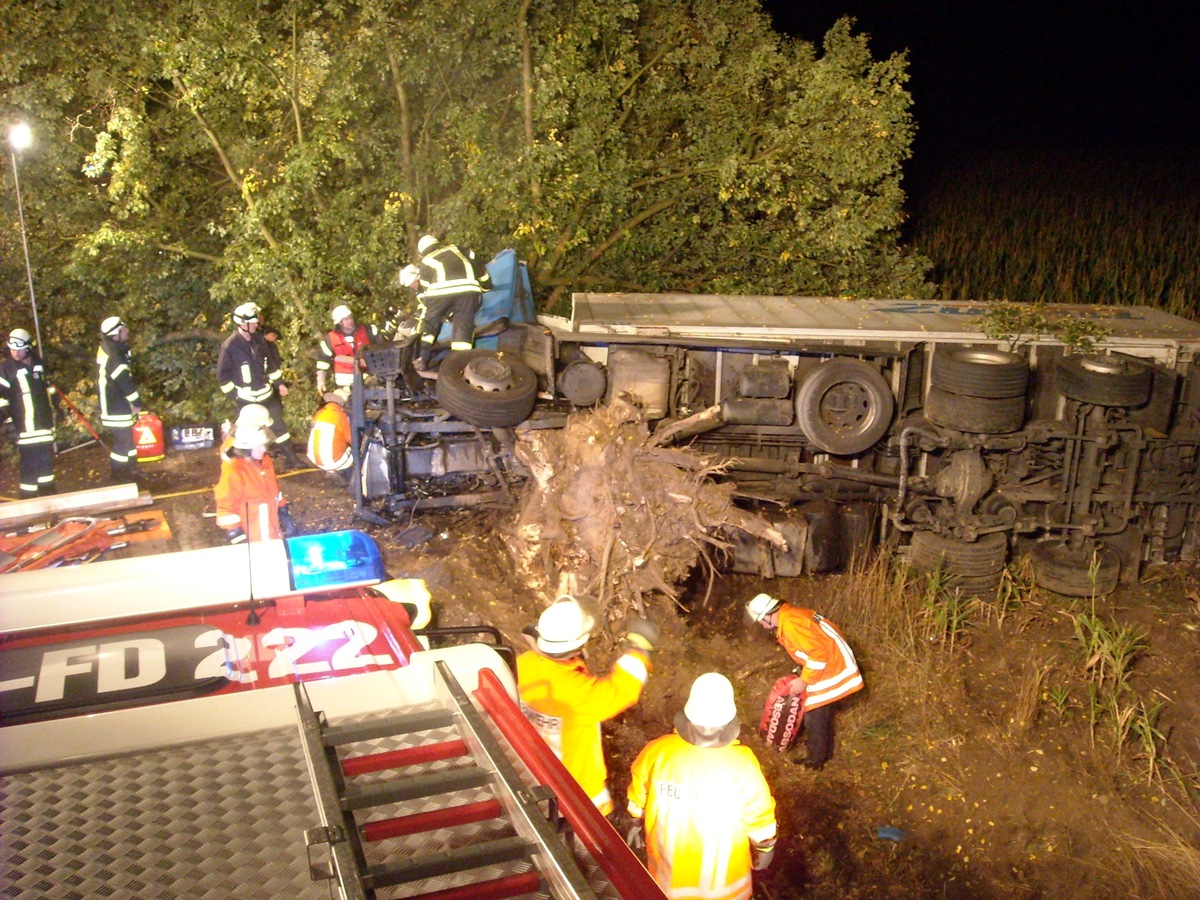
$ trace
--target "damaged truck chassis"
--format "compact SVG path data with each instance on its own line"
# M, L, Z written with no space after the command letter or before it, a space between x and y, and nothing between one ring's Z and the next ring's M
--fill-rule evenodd
M1028 552L1039 585L1067 595L1103 594L1138 577L1143 565L1197 558L1200 541L1200 373L1196 366L1200 325L1145 307L1048 306L1050 317L1094 319L1107 335L1089 353L1074 352L1059 339L1041 334L1018 343L991 339L983 332L988 303L793 297L585 293L574 295L572 316L480 322L495 334L471 351L447 356L433 388L413 371L409 341L369 348L353 396L356 509L369 520L412 509L503 501L524 473L512 450L524 430L562 427L569 415L622 395L636 400L656 434L730 461L728 471L742 498L793 529L787 552L749 545L737 553L733 568L772 576L831 570L882 538L899 539L915 568L941 573L966 593L993 594L1010 559Z

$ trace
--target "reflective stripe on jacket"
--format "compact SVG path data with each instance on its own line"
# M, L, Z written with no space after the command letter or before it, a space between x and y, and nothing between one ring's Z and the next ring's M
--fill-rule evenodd
M378 331L372 326L357 324L352 333L347 335L339 327L327 333L320 347L320 355L315 366L318 371L333 369L335 386L346 387L353 385L354 368L352 359L359 348L368 346L378 340Z
M852 651L836 626L811 610L785 604L780 608L776 635L779 642L793 659L802 665L801 677L807 687L805 709L815 709L840 699L862 689L863 681Z
M232 395L242 403L261 403L273 394L275 385L283 376L278 362L270 351L268 343L256 332L248 340L242 337L240 332L234 332L221 346L217 367L218 381L222 392L228 396Z
M607 773L602 747L600 724L620 714L638 701L648 675L648 657L640 651L630 649L620 657L609 675L602 677L591 675L582 659L556 660L532 651L521 654L517 660L518 689L523 712L602 813L606 815L614 808L606 783Z
M217 525L227 531L241 527L250 541L278 539L282 538L277 511L284 503L271 458L265 455L261 462L248 457L235 457L222 466L222 475L214 491L217 514Z
M748 900L752 893L751 844L768 844L776 838L775 802L752 750L736 741L722 747L698 747L676 733L651 741L633 761L628 810L633 817L644 818L648 869L656 882L671 900Z
M430 298L472 292L482 293L485 276L481 276L471 255L453 244L438 244L420 260L421 298Z
M133 409L134 404L141 403L129 363L129 350L126 345L107 337L102 340L97 352L97 390L99 402L101 423L106 427L112 428L131 427L136 419Z
M307 456L314 465L325 471L339 471L348 467L352 464L351 445L351 429L349 419L340 403L328 402L315 414L307 445Z
M0 422L11 418L18 431L18 446L52 443L55 435L53 407L49 398L54 389L50 387L41 358L31 349L24 360L17 360L8 354L0 364Z

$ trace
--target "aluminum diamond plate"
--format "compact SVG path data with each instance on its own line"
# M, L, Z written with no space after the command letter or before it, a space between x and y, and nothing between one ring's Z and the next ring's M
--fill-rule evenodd
M303 831L320 823L312 802L308 771L293 727L130 756L0 777L0 879L2 896L75 900L118 898L318 898L329 900L329 885L310 882Z

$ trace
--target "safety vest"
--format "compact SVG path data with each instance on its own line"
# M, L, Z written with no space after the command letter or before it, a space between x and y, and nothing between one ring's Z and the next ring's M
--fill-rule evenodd
M602 677L592 675L580 657L564 660L552 659L531 650L517 658L518 691L523 712L600 811L605 816L615 808L606 784L607 772L602 749L600 725L634 705L639 699L649 671L648 657L641 651L629 650L620 657L609 675Z
M256 332L247 340L238 332L234 332L221 346L217 365L220 388L226 396L233 396L241 403L261 403L273 394L276 383L280 381L282 374L277 355L271 353L268 343Z
M633 761L628 810L634 818L644 818L648 870L665 895L673 900L748 900L752 893L751 841L759 846L773 842L776 836L775 802L752 750L735 741L723 747L698 747L676 733L651 741Z
M280 539L282 535L278 517L278 509L285 504L270 457L265 455L261 461L246 457L235 457L222 467L221 477L214 491L217 515L216 524L226 531L241 527L250 541Z
M341 404L332 401L325 404L314 416L307 446L307 456L314 465L325 471L337 471L345 469L352 464L351 443L352 437L349 419Z
M0 364L0 421L11 418L18 430L18 446L52 443L54 439L54 419L50 396L53 389L49 384L41 358L31 349L24 360L16 360L9 354Z
M424 300L438 297L471 292L481 293L484 289L482 281L487 280L486 269L481 266L482 273L478 272L471 255L453 244L438 244L420 260L420 299Z
M354 330L348 335L338 327L327 333L320 347L321 355L316 364L317 369L327 371L332 367L334 374L334 382L337 387L348 387L353 384L354 366L351 360L359 348L370 345L378 336L377 329L357 323Z
M802 665L801 678L807 686L805 709L816 709L863 689L863 681L852 650L836 626L812 610L783 604L778 614L777 640L794 660Z
M97 390L99 401L101 422L105 427L114 428L131 427L136 419L132 406L141 401L133 377L129 362L129 351L126 345L107 337L102 340L97 352Z

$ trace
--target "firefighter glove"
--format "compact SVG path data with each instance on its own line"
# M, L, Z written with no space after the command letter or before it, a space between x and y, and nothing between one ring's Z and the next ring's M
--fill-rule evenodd
M3 423L2 427L5 437L10 441L15 444L19 437L19 431L16 425L13 421L9 420Z
M793 695L804 696L806 693L807 685L799 675L792 675L789 681L788 688L788 694Z
M636 851L645 849L646 844L645 840L644 823L642 819L636 819L628 831L625 839L627 844L631 849Z
M646 618L636 617L630 623L629 630L625 637L625 642L631 647L648 652L652 651L661 638L660 628Z
M296 528L288 506L281 506L278 511L279 522L282 534L286 537L291 536L295 534Z
M239 527L227 531L226 534L228 540L230 544L239 544L247 541L247 536L243 529Z
M754 871L762 871L769 867L773 859L774 851L774 843L771 846L762 848L752 845L752 867Z

